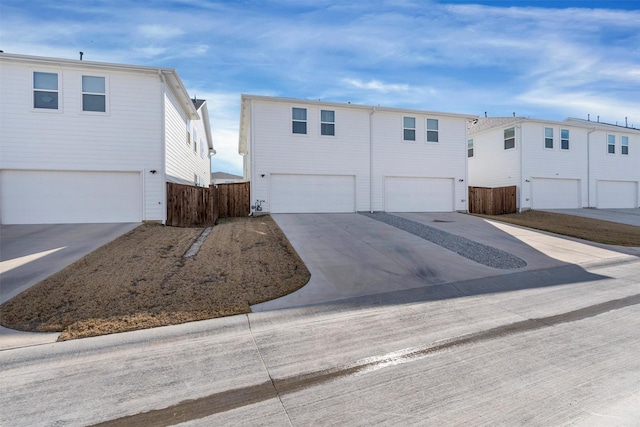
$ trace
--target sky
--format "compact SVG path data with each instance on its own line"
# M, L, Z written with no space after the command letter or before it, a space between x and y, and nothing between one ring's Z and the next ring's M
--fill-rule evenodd
M201 0L0 0L0 49L7 53L75 59L84 51L84 60L171 68L176 69L191 96L207 100L216 155L212 159L212 170L242 175L242 158L238 153L238 131L241 94L250 94L467 114L482 116L521 116L559 121L572 117L597 120L640 127L640 0L583 1L509 0L249 0L227 1Z

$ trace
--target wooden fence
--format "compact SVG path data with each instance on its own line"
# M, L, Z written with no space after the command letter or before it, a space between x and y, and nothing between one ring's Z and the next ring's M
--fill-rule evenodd
M215 225L216 221L221 218L247 216L250 212L249 182L245 183L223 184L208 187L197 187L172 183L167 183L167 216L166 225L180 227L207 227Z
M507 187L488 188L484 187L469 187L469 212L477 214L494 215L513 213L517 212L516 201L516 186L509 186Z

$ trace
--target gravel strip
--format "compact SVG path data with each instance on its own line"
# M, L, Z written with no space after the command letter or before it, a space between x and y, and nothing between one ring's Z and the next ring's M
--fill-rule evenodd
M463 237L446 232L439 229L400 217L382 212L371 213L365 212L361 212L361 214L382 222L429 241L478 263L491 267L499 269L516 269L525 267L528 264L523 260L513 255L499 249L476 242Z

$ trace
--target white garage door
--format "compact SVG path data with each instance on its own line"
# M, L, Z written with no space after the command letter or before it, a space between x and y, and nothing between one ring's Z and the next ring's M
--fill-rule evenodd
M271 178L270 211L274 213L338 213L355 212L355 176L345 175L296 175L272 174Z
M385 211L390 212L450 212L454 210L454 186L453 179L447 178L405 177L385 177Z
M58 171L1 171L0 176L0 221L5 224L39 224L74 223L138 222L142 221L142 187L140 173L136 172L80 172Z
M637 183L632 181L611 181L599 180L597 183L597 208L634 208L638 207L637 196Z
M567 179L547 179L537 178L532 180L532 193L531 198L533 209L572 209L581 207L579 192L579 180Z

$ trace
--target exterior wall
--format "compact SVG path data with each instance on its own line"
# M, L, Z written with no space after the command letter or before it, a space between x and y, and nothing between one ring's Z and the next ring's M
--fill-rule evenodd
M521 129L516 125L516 145L514 149L504 150L504 130L515 125L506 125L467 137L474 140L474 156L468 159L468 166L469 186L486 187L499 187L517 185L517 198L518 208L520 208L521 182L521 136Z
M608 130L600 129L593 132L589 135L589 145L590 149L589 156L590 160L589 177L589 207L596 207L597 199L597 182L600 180L617 181L633 181L637 183L638 193L636 196L636 207L640 207L640 131L631 131L624 128L612 128ZM607 147L607 135L616 135L616 141L615 154L608 154ZM621 155L621 136L628 136L629 140L629 155Z
M157 74L142 72L130 72L108 69L90 68L61 63L56 65L34 62L17 62L0 58L1 73L0 90L2 100L0 111L1 142L0 147L0 169L31 170L108 171L138 171L143 178L143 219L148 220L161 220L164 215L162 201L164 186L161 174L150 174L149 170L161 170L162 162L161 130L159 125L162 111L160 103L161 85ZM33 71L59 73L59 110L46 110L33 108ZM91 113L82 111L82 75L106 76L107 113Z
M413 113L407 113L383 111L377 111L372 115L373 139L373 165L372 169L373 189L373 211L385 210L384 193L385 177L412 177L451 178L455 186L454 196L455 210L467 211L466 158L466 119L435 115L420 115ZM416 117L416 141L403 141L403 120L405 116ZM439 133L438 142L426 142L426 124L427 118L438 120Z
M522 167L522 184L519 201L519 209L531 209L531 187L534 178L568 179L579 179L580 191L579 197L583 208L588 206L587 153L587 129L566 125L560 125L556 123L546 123L526 121L520 125L521 136L520 140L523 152ZM545 148L545 127L553 128L554 143L552 149ZM561 129L569 129L569 150L561 150Z
M467 211L466 140L466 118L441 114L426 115L410 112L354 106L326 105L293 100L248 98L246 102L250 104L250 123L247 127L248 148L244 158L244 168L245 178L250 178L252 201L263 200L262 207L265 212L270 212L271 188L271 176L277 174L328 175L355 176L355 207L356 211L384 210L384 189L385 177L450 178L454 184L454 210ZM292 134L292 111L294 107L307 108L307 134ZM335 136L322 136L320 128L320 113L322 109L335 111ZM403 116L416 117L416 142L403 142ZM426 118L439 119L439 143L426 142Z
M266 201L262 204L264 212L270 211L270 182L272 174L348 175L355 176L356 184L356 210L368 210L369 206L369 159L369 111L349 108L328 107L324 108L318 105L298 104L291 102L274 102L252 99L251 103L250 146L250 158L253 163L250 167L252 202L257 199ZM320 136L320 109L329 109L335 111L335 136ZM292 134L292 111L293 107L307 108L307 134Z
M172 93L168 91L164 95L165 109L166 167L166 181L187 185L193 185L208 186L210 182L210 161L206 139L204 120L190 120L187 127L187 117Z

